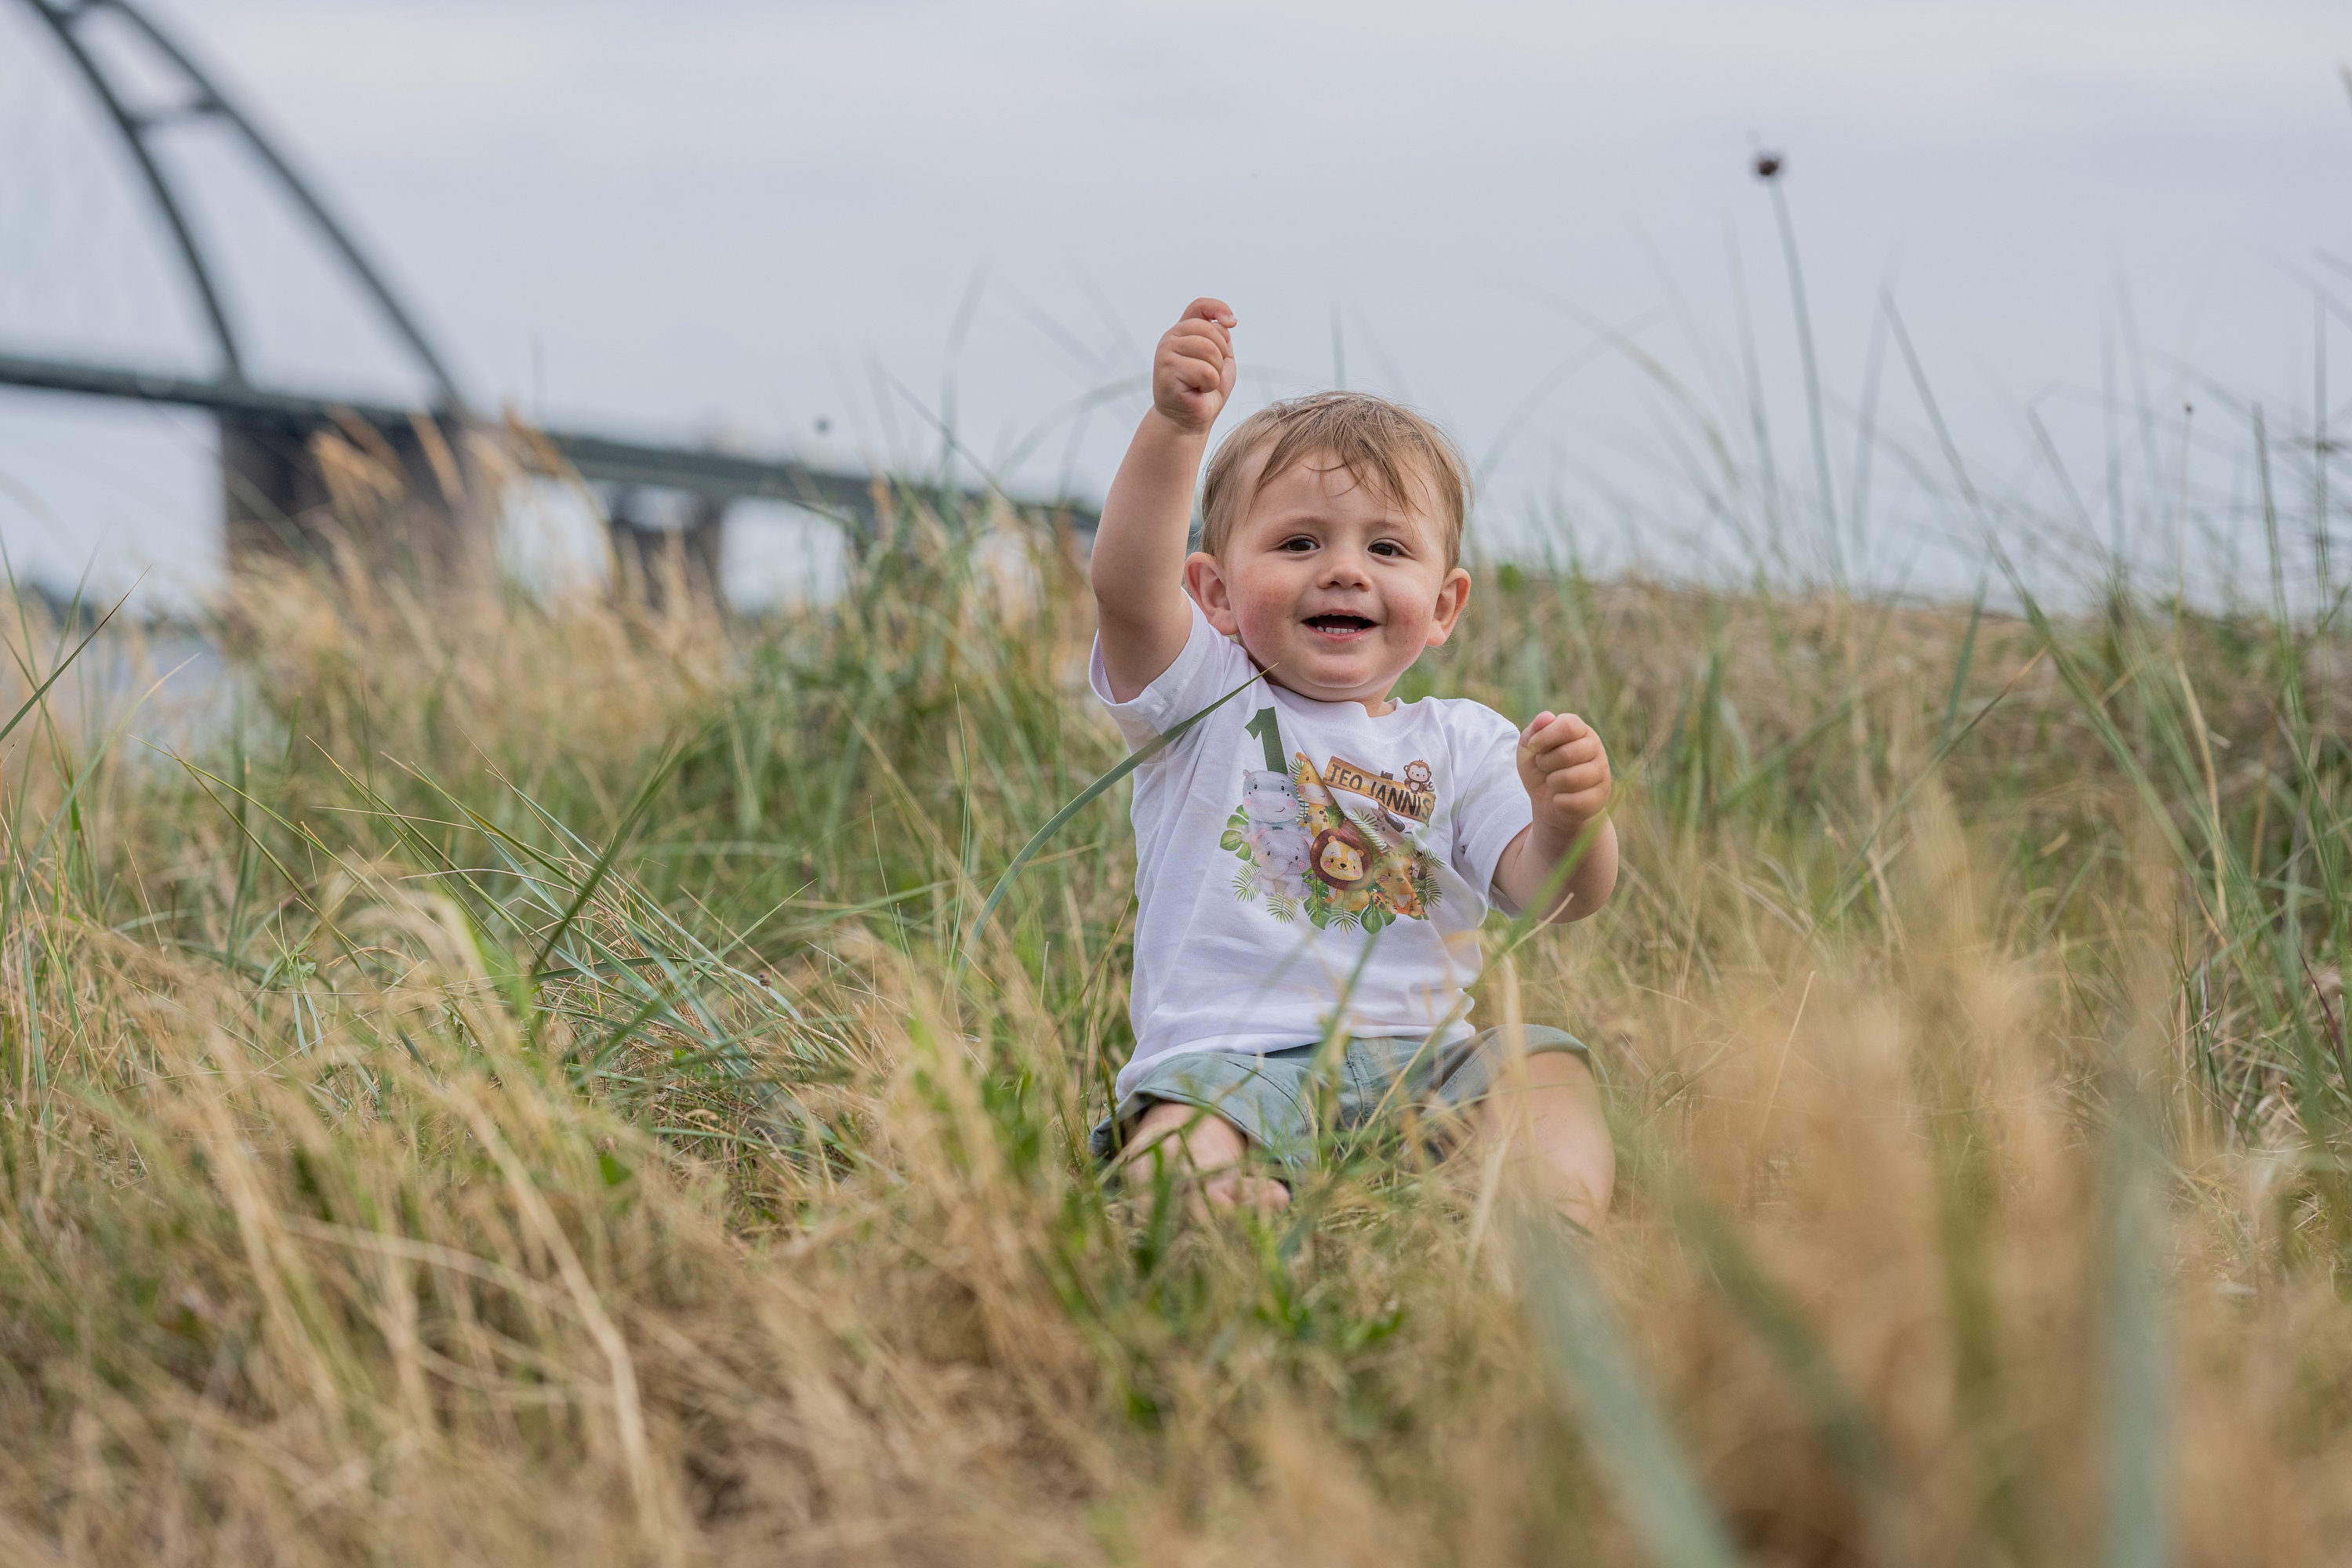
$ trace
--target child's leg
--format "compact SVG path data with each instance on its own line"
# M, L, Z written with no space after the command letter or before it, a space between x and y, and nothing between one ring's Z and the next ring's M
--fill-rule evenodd
M1613 1191L1616 1159L1599 1085L1583 1057L1570 1051L1544 1051L1528 1056L1517 1069L1501 1073L1488 1093L1482 1139L1518 1136L1526 1156L1532 1159L1531 1173L1559 1213L1587 1230L1596 1229L1607 1215Z
M1197 1177L1200 1195L1210 1207L1246 1207L1267 1213L1286 1206L1290 1193L1280 1181L1249 1173L1240 1167L1249 1146L1247 1137L1232 1122L1198 1106L1160 1100L1143 1114L1118 1159L1122 1169L1142 1163L1148 1165L1155 1150L1164 1150L1181 1173Z

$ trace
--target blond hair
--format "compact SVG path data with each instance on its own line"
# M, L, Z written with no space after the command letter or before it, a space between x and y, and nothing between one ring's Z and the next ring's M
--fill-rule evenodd
M1325 454L1393 506L1412 509L1414 483L1425 484L1442 530L1448 568L1459 563L1469 488L1465 463L1450 438L1433 424L1410 408L1370 395L1332 391L1276 402L1249 416L1226 437L1210 463L1203 492L1201 549L1220 556L1258 488L1302 460ZM1249 458L1262 447L1267 455L1253 479L1244 483Z

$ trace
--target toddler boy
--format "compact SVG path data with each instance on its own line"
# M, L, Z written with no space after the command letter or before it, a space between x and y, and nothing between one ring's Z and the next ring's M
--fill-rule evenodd
M1137 1044L1094 1148L1124 1162L1166 1148L1191 1164L1211 1205L1281 1207L1288 1187L1244 1166L1250 1147L1293 1169L1311 1155L1316 1065L1327 1039L1339 1041L1335 1105L1343 1123L1408 1100L1527 1117L1539 1174L1561 1212L1589 1226L1607 1211L1614 1155L1582 1045L1559 1030L1528 1026L1524 1072L1505 1071L1503 1030L1473 1031L1465 992L1482 965L1479 929L1490 905L1517 912L1550 893L1545 919L1582 919L1608 899L1617 873L1609 763L1600 737L1574 714L1540 713L1523 732L1494 710L1463 699L1392 702L1389 692L1424 649L1444 643L1465 609L1472 580L1458 563L1467 488L1459 457L1443 433L1411 411L1374 397L1335 392L1275 405L1247 418L1223 442L1205 480L1201 550L1186 555L1193 492L1211 428L1236 384L1233 311L1203 298L1159 342L1147 412L1107 498L1090 565L1099 619L1090 681L1135 749L1244 687L1133 773L1139 902L1130 1004Z

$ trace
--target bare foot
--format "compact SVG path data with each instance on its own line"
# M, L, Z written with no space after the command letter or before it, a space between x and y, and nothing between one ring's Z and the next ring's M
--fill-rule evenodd
M1290 1205L1291 1194L1280 1180L1230 1171L1211 1175L1201 1180L1197 1189L1202 1199L1212 1208L1247 1210L1264 1215L1279 1211Z
M1246 1172L1241 1165L1249 1147L1247 1139L1231 1121L1198 1107L1163 1100L1153 1105L1139 1121L1118 1163L1123 1170L1143 1164L1158 1157L1170 1159L1189 1188L1196 1209L1243 1209L1265 1215L1288 1206L1290 1192L1280 1181Z

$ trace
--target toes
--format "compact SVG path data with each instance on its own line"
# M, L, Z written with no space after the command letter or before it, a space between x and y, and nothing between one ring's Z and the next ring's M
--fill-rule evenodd
M1201 1191L1208 1205L1215 1209L1246 1209L1259 1213L1270 1213L1286 1208L1290 1203L1290 1192L1280 1181L1264 1177L1223 1174L1203 1183Z

